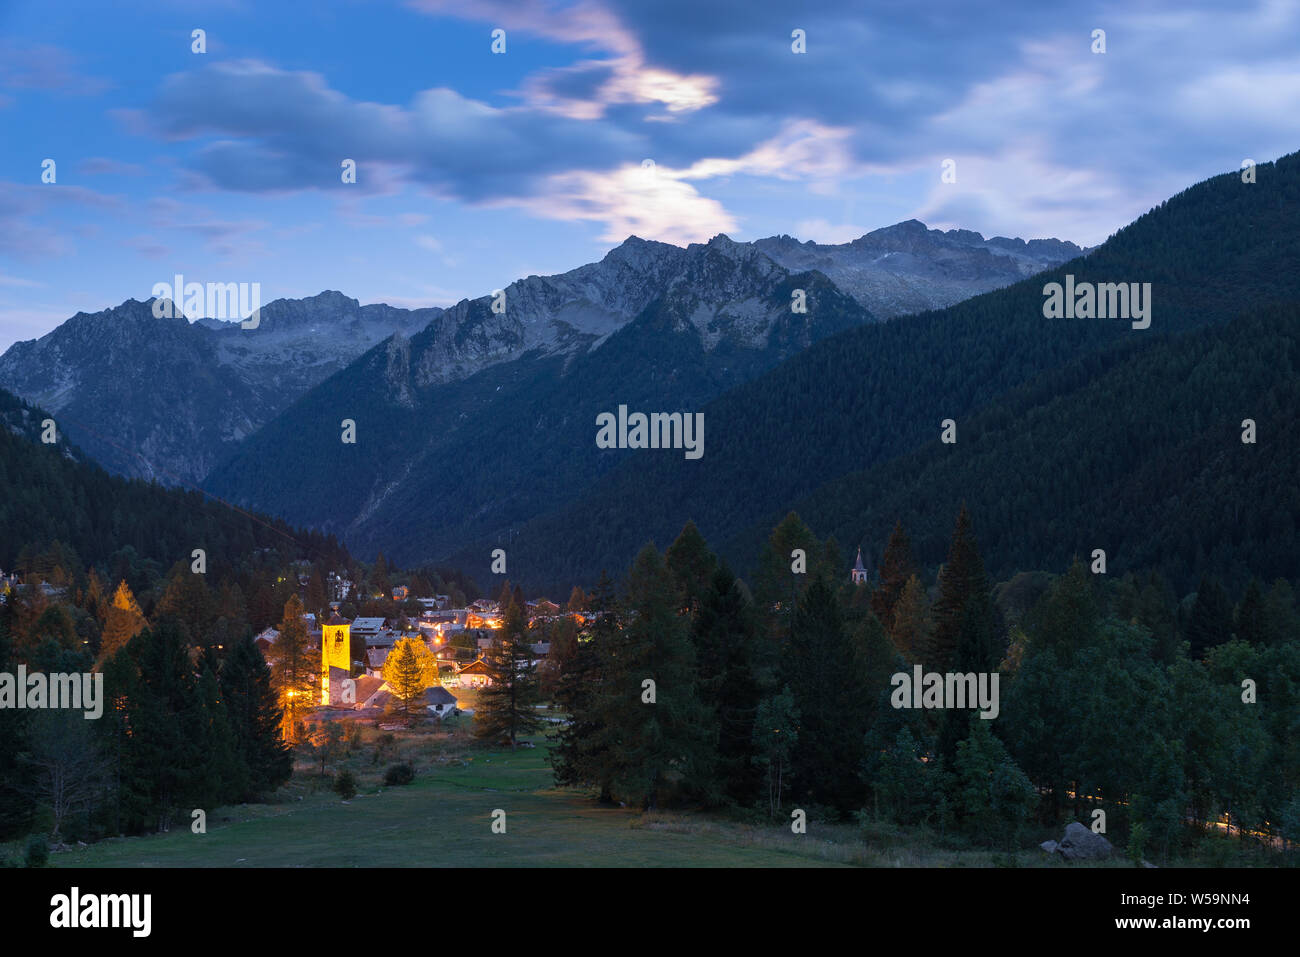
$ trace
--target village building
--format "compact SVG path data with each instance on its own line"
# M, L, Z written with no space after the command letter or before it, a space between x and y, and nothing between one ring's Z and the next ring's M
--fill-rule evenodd
M859 547L855 564L851 572L851 582L855 585L867 583L867 570L863 562L861 552L861 548Z
M481 657L458 670L457 675L461 687L480 688L491 684L491 670Z

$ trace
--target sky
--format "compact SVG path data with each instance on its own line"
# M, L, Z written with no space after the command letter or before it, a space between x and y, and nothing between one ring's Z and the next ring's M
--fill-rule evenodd
M94 312L149 295L159 282L259 282L262 303L335 289L360 300L411 307L454 304L532 274L555 274L598 259L630 235L684 245L724 233L738 241L779 234L838 243L903 220L1027 239L1055 237L1093 246L1159 202L1203 178L1300 149L1300 0L1124 2L686 0L546 2L542 0L320 0L316 2L0 2L0 347L45 334L78 311ZM346 160L355 162L356 182L343 182Z

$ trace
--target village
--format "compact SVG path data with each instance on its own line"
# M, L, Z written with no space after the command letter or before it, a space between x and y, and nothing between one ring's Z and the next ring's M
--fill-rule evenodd
M319 656L321 681L318 707L308 722L342 719L378 724L390 717L396 704L393 690L384 676L384 666L400 640L417 640L437 662L437 680L430 674L419 706L437 721L455 713L473 714L463 694L492 684L492 670L485 659L500 638L506 612L499 600L481 598L454 608L449 594L413 595L407 585L393 587L385 598L401 611L385 617L373 616L342 617L340 610L350 598L359 597L357 585L330 572L326 586L335 597L329 602L330 617L322 621L310 610L303 615L310 653ZM543 670L551 653L551 642L543 637L567 619L576 634L589 618L572 600L567 610L543 597L523 603L530 631L535 631L539 639L530 643L533 667ZM255 636L254 641L268 662L276 659L279 630L270 626ZM376 592L367 596L373 603L382 597Z

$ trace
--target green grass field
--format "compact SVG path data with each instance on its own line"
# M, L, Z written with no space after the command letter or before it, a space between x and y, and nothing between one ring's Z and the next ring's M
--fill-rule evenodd
M293 781L279 792L276 803L208 809L206 834L192 834L188 819L176 823L168 834L108 840L50 856L56 867L256 867L279 866L397 867L476 866L729 866L768 867L840 864L846 849L819 837L814 823L808 835L780 837L781 829L700 828L690 815L643 815L630 809L598 807L588 796L554 787L542 737L534 749L490 751L473 746L463 735L400 734L391 754L372 764L377 733L367 729L365 742L349 756L331 765L331 772L349 768L358 777L359 794L348 804L316 779L318 768L297 767ZM415 782L403 787L383 787L383 770L398 760L408 760L418 768ZM491 832L493 810L506 811L506 833Z
M466 718L450 733L428 729L397 733L385 744L379 731L367 727L353 749L329 765L330 772L353 771L360 793L346 804L319 775L319 766L298 765L290 783L270 803L207 809L207 832L194 835L186 815L167 834L112 839L50 855L54 867L472 867L476 866L731 867L883 866L926 867L1051 866L1036 848L1009 856L986 851L944 849L916 834L881 828L868 835L852 825L808 821L807 834L793 835L787 821L758 825L692 812L651 812L598 806L589 795L554 787L544 736L533 736L534 749L484 750L468 737ZM384 770L400 760L416 767L415 782L401 787L383 787ZM495 809L506 811L506 833L492 833Z

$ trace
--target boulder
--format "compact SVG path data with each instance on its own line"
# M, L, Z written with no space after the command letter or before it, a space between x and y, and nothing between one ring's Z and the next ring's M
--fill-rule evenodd
M1113 852L1112 844L1102 835L1095 833L1079 822L1071 822L1066 828L1064 836L1057 846L1057 851L1067 860L1094 860L1108 858Z
M1041 843L1040 848L1045 852L1049 854L1055 854L1058 850L1058 843L1055 841L1049 840Z

